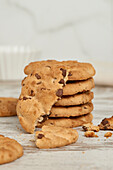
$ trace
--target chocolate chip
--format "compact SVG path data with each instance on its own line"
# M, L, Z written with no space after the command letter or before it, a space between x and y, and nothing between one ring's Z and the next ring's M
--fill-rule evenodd
M29 95L34 96L33 92L34 93L33 89L32 91L31 89L31 94Z
M69 72L68 76L72 76L72 74L73 73Z
M40 139L41 139L45 136L42 134L38 134L37 138Z
M84 105L84 109L87 109L86 105L85 107Z
M56 96L61 97L62 97L63 93L63 90L62 89L58 89L56 93Z
M37 79L41 79L41 78L40 74L39 76L37 72L35 75L35 76Z
M65 84L65 83L64 79L62 79L58 82L61 84Z
M0 104L2 102L0 99Z
M30 98L24 97L23 97L23 100L32 99L29 97ZM21 100L21 99L20 98L20 100Z
M61 84L63 84L63 88L65 86L65 82L64 79L62 79L58 82Z
M104 125L108 124L109 122L105 119L107 118L103 119L101 123Z
M25 84L21 84L24 86L25 86Z
M27 100L28 98L27 97L23 97L23 100Z
M81 127L85 130L83 131L87 131L88 130L86 126Z
M62 72L62 74L65 78L66 74L66 70L62 68L60 69Z
M41 84L41 82L38 82L37 85Z
M48 118L48 115L43 115L42 118L43 116L43 121L41 122L45 122Z

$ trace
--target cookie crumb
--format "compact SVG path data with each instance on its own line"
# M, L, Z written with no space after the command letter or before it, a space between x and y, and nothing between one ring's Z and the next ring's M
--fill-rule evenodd
M87 131L83 134L87 137L97 137L99 136L95 134L94 131Z
M99 126L96 126L91 123L86 123L88 124L84 124L82 127L84 131L91 131L98 132L99 130Z
M85 154L84 150L82 153L83 154Z
M106 129L111 130L113 130L113 116L109 118L104 118L99 125L99 128L102 130L108 130Z
M110 132L108 132L104 134L104 137L108 138L112 136L112 133Z

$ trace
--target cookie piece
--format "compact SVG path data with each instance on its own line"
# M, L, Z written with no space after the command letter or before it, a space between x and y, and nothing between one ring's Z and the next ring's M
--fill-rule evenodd
M113 116L110 118L104 118L100 124L99 127L101 130L113 130Z
M69 75L68 76L68 80L85 80L94 76L95 74L95 70L93 66L89 63L82 63L75 61L62 61L62 62L54 60L48 60L46 61L39 61L30 63L28 66L26 66L24 70L25 74L29 75L30 74L35 70L36 71L40 70L41 67L45 65L46 66L51 66L55 64L62 67L63 66L67 67L66 68L66 69L70 69Z
M110 132L108 132L104 134L105 135L103 136L107 138L112 136L112 133Z
M82 128L83 128L84 131L91 131L98 132L99 130L99 126L92 125L94 124L92 123L86 123L88 124L84 124Z
M66 107L62 107L58 106L60 107L56 106L57 107L53 106L52 108L50 113L51 113L49 117L68 117L72 116L72 117L84 115L89 113L92 112L93 108L93 104L92 103L88 103L86 104L85 104L77 106Z
M8 163L13 161L17 159L23 155L23 149L22 147L16 140L8 138L9 137L5 137L2 135L0 135L0 164Z
M70 118L50 118L44 122L43 123L39 123L38 121L37 126L39 128L40 128L44 125L53 125L63 127L67 127L71 128L81 126L86 123L88 123L92 122L93 116L90 112L89 114L82 116Z
M63 94L63 87L68 77L68 70L66 70L64 66L62 67L56 66L58 65L49 66L45 65L47 66L41 66L39 70L36 72L32 72L32 74L27 76L22 82L22 88L21 93L17 106L17 112L19 119L20 122L22 126L27 132L32 133L33 133L35 129L35 124L36 126L37 122L41 122L45 120L48 116L52 107L57 101L57 100L61 98ZM62 82L63 79L63 84Z
M55 103L55 106L70 106L74 105L72 106L84 104L90 102L94 97L94 96L93 92L87 91L89 92L79 93L81 94L76 94L72 96L69 96L63 97Z
M37 131L36 134L36 146L41 149L45 149L52 148L61 147L67 145L68 145L77 141L78 137L78 133L75 129L69 128L60 127L51 125L47 126L48 125L44 126L43 126L41 131Z
M83 134L87 137L98 137L98 135L96 135L94 131L87 131Z
M15 116L16 114L16 107L18 99L16 98L2 97L0 97L0 117L11 116Z
M69 95L73 95L77 93L82 92L88 91L95 87L94 80L95 79L91 78L87 80L77 81L67 81L65 87L63 89L63 96Z

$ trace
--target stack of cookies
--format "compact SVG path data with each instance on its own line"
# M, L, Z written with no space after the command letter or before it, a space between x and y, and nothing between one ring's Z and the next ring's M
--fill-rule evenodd
M54 125L62 127L76 127L92 121L93 117L91 113L93 109L92 98L93 100L93 92L91 92L91 89L94 88L94 81L92 77L95 75L95 70L91 64L87 63L82 63L75 61L64 61L60 62L55 60L50 60L46 61L40 61L31 63L25 67L24 71L27 76L22 82L22 89L20 97L17 106L17 113L21 124L24 129L28 132L33 133L36 127L41 127L44 125Z
M42 123L38 123L38 127L42 127L44 125L48 125L50 124L58 126L67 127L74 127L81 126L86 123L88 123L92 121L93 117L91 113L93 109L93 105L92 100L94 96L92 91L91 93L91 89L94 88L95 84L94 85L94 80L92 77L86 80L76 80L70 81L72 80L67 81L65 86L63 89L63 95L61 99L57 101L53 107L52 108L50 114L49 119Z

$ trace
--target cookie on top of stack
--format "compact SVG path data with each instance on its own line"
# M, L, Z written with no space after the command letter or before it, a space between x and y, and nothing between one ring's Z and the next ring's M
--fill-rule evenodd
M92 98L93 100L93 92L91 92L91 89L94 88L94 81L92 77L95 75L95 70L91 64L87 63L82 63L75 61L65 61L59 62L55 60L50 60L46 61L40 61L31 63L25 67L24 72L28 75L22 82L22 89L20 97L18 101L17 108L17 113L21 124L24 129L28 132L33 133L36 127L41 127L44 125L53 125L67 127L75 127L83 125L84 123L88 123L92 121L93 117L91 113L93 109Z

